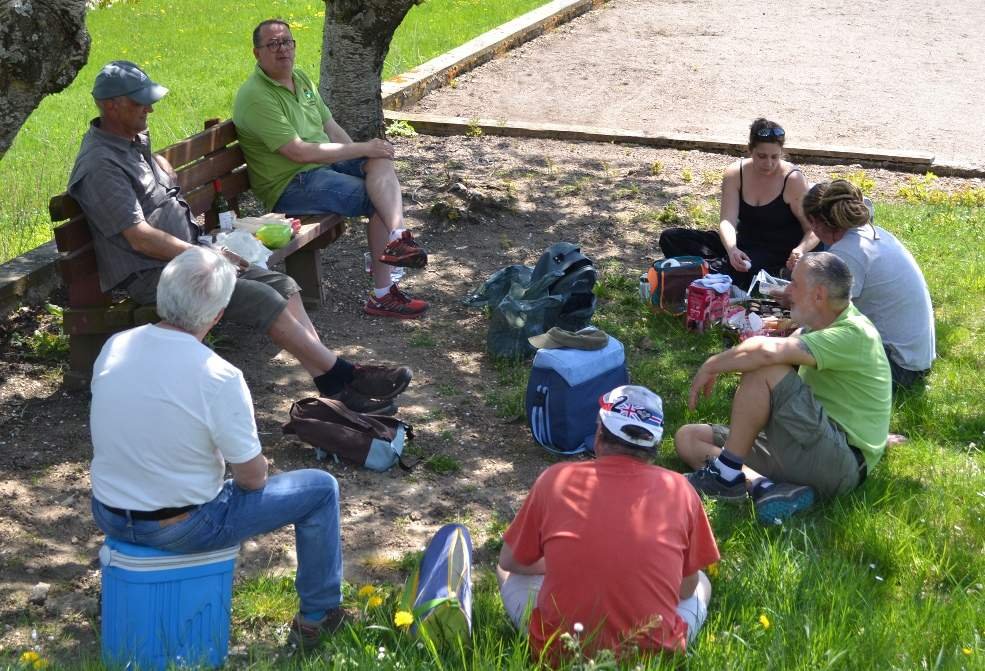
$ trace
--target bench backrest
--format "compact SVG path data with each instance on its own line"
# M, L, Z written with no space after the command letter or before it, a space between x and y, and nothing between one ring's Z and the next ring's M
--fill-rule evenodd
M213 208L215 194L213 182L220 179L223 194L235 209L240 194L250 188L243 154L238 144L236 130L231 120L208 120L204 131L158 151L175 169L183 195L195 216L205 214L206 230L217 227L217 215ZM49 204L49 211L53 222L64 222L54 229L55 244L61 254L59 269L68 291L68 307L94 307L111 304L112 297L102 292L99 286L98 271L91 233L82 208L66 192L52 198Z

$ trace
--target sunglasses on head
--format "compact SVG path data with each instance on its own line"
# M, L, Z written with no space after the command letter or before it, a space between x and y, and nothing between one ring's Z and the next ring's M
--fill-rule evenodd
M782 138L785 136L785 130L781 127L778 126L774 127L768 127L762 128L756 131L756 136L760 138L767 138L771 137Z

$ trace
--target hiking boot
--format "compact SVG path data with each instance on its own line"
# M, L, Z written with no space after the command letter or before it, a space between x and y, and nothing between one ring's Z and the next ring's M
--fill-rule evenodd
M379 365L369 365L355 364L352 381L348 383L338 396L355 394L365 399L390 400L405 391L412 379L412 370L406 366L391 367ZM349 407L354 410L345 400L341 399Z
M364 313L375 316L409 319L417 318L423 315L429 308L429 304L423 300L409 297L401 291L397 284L392 284L389 293L382 298L377 298L371 294L364 305Z
M318 623L310 623L303 621L300 614L296 615L290 625L288 641L296 646L301 650L309 650L319 646L324 636L332 635L347 624L352 623L352 617L343 609L339 607L328 612L324 618Z
M383 415L393 416L397 410L397 406L391 399L375 399L359 393L348 387L340 393L330 397L335 400L341 401L347 408L357 413Z
M706 463L705 468L684 475L698 493L714 499L730 502L738 502L744 500L747 496L744 475L740 476L733 482L729 482L723 479L713 460L709 459Z
M428 259L427 254L414 238L410 231L405 230L399 238L389 241L378 261L393 266L416 268L423 268L427 265Z
M762 525L781 525L788 518L811 507L817 498L813 487L805 485L798 485L787 483L776 483L765 489L754 490L752 498L757 518Z

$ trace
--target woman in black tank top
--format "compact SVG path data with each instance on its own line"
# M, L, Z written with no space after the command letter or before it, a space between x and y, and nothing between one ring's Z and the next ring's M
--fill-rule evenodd
M729 274L741 288L747 288L754 274L763 269L775 276L791 271L802 254L815 248L819 242L802 213L802 199L808 185L799 168L782 159L782 148L785 138L785 131L774 122L761 118L754 121L750 129L749 159L742 159L727 168L723 179L719 231L698 231L691 229L668 229L661 234L660 245L665 257L685 255L697 255L708 259L712 271Z

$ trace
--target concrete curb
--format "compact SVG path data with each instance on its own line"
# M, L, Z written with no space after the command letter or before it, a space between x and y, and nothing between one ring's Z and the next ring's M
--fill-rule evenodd
M603 4L607 0L556 0L525 14L407 72L383 82L382 87L383 106L387 109L400 110L415 103L432 91L445 85L459 75L473 69L518 46L556 28L560 25Z
M428 114L418 114L388 110L384 113L387 121L405 121L414 127L419 133L438 136L465 135L478 130L487 135L515 137L632 144L681 150L691 150L738 155L746 152L746 145L698 135L664 134L640 130L601 128L566 124L500 121L489 119L470 119ZM936 163L934 154L918 151L889 151L867 148L789 144L783 148L792 159L822 164L837 164L850 163L872 168L880 167L905 172L923 173L931 171L940 176L973 177L985 178L985 169L972 166L959 166Z
M50 241L20 256L14 258L0 265L0 316L7 314L17 307L19 303L30 302L46 297L60 282L60 277L57 272L57 264L58 254L54 241Z

